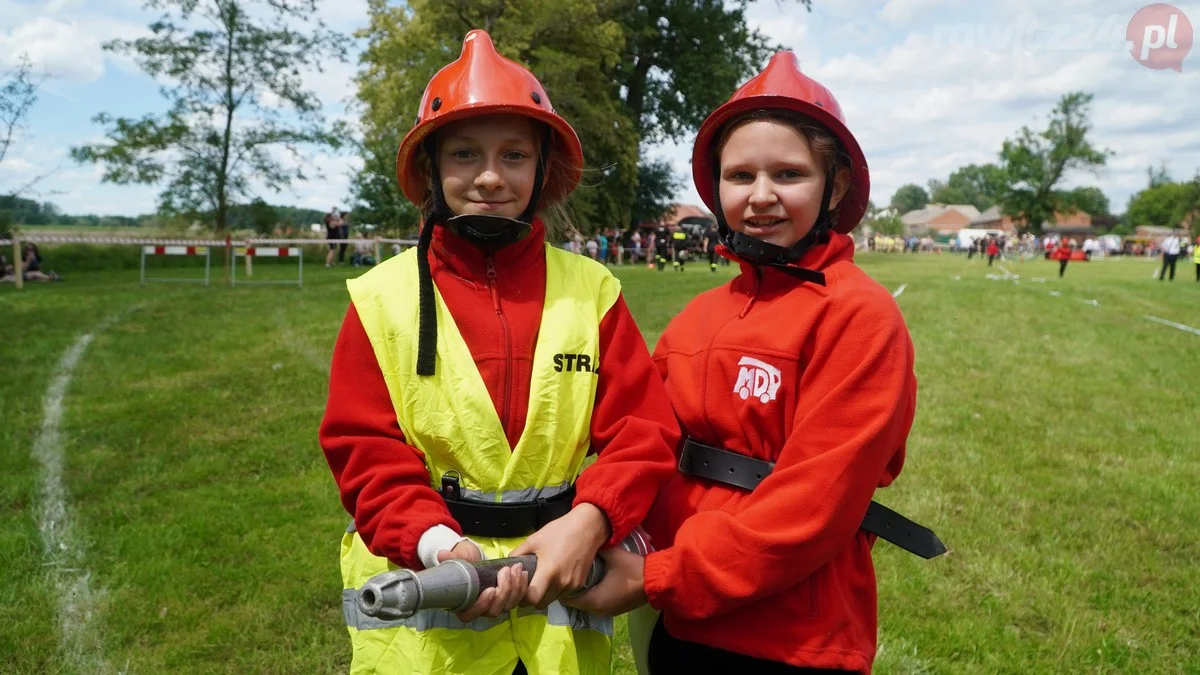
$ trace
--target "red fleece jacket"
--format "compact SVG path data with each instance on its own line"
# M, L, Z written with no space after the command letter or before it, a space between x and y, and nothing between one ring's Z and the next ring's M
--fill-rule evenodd
M875 581L870 551L874 538L858 528L876 488L889 485L903 467L905 440L914 418L916 389L912 343L899 309L890 294L852 263L853 245L848 237L836 234L829 243L811 249L797 264L825 273L826 285L802 283L777 270L745 265L737 279L697 297L669 324L653 354L685 434L700 441L775 464L773 472L752 492L678 474L663 489L646 523L658 550L646 559L644 589L651 605L664 611L666 626L675 637L753 656L802 666L869 672L876 648L877 610Z
M423 532L440 523L462 533L432 483L421 452L406 442L372 347L355 310L351 304L333 351L327 407L318 435L344 504L369 550L405 567L420 569L416 546ZM613 529L606 547L618 543L642 521L663 482L674 472L673 450L680 434L663 386L636 325L621 296L601 321L598 387L591 422L591 450L600 456L578 479L575 503L591 503L603 510ZM546 271L543 225L537 220L529 237L488 257L471 244L439 227L435 229L430 258L432 277L469 348L503 424L510 446L515 446L526 424L534 351L545 297Z

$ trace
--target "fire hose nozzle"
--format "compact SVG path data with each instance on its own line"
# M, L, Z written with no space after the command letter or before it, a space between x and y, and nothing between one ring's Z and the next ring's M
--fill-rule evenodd
M470 606L484 589L496 586L498 573L502 568L519 564L532 576L536 572L537 560L535 554L470 563L460 559L452 559L418 572L405 569L392 570L373 576L359 589L357 605L361 612L370 617L386 620L401 620L409 618L421 609L442 609L450 611L460 611ZM567 595L579 595L599 583L605 575L606 567L602 558L598 557L593 561L585 586ZM640 528L621 544L625 549L644 556L652 549Z

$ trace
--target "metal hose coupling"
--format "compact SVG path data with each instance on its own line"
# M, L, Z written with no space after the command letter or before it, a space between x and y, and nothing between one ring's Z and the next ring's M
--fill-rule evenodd
M388 571L374 576L359 589L357 603L359 610L367 616L384 620L401 620L409 618L421 609L441 609L454 612L463 610L473 604L483 590L497 586L497 574L502 568L520 564L532 576L536 571L537 559L534 554L471 563L460 559L452 559L421 571L402 569ZM621 543L622 547L629 551L645 556L652 550L645 532L638 528ZM585 585L566 595L571 596L580 595L599 583L605 575L606 566L602 558L598 557L593 560Z

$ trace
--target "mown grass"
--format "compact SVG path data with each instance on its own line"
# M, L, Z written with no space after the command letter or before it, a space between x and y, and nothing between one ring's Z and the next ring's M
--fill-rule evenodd
M0 594L0 673L95 672L62 652L61 621L38 528L41 471L32 451L43 422L43 399L64 351L111 316L111 327L97 333L74 374L63 420L66 489L80 551L78 560L99 600L88 625L107 670L140 673L338 673L348 669L348 643L341 622L336 543L347 521L316 442L331 347L347 303L342 281L355 271L307 266L304 287L137 286L137 271L75 272L63 283L0 288ZM1200 324L1200 290L1188 269L1174 284L1152 281L1150 264L1129 260L1073 264L1061 282L1051 262L1004 263L1021 281L987 279L984 264L949 256L864 256L862 266L890 289L908 284L899 300L916 343L920 396L906 472L879 500L936 529L953 552L929 563L882 544L875 550L880 592L880 673L1200 672L1200 593L1193 579L1200 548L1190 529L1200 516L1200 462L1194 453L1200 425L1200 336L1145 321L1146 313L1193 326ZM650 345L688 298L733 274L697 265L681 274L626 267L619 271L628 301ZM289 279L295 266L256 264L256 278ZM615 672L634 672L622 639Z

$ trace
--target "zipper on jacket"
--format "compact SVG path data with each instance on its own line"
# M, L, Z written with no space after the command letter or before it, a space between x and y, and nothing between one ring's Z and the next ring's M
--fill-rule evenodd
M506 319L502 311L498 294L497 279L497 273L492 256L487 256L486 261L486 270L487 284L493 304L494 310L499 319L504 339L505 371L503 386L503 400L501 414L501 422L506 434L509 421L511 392L512 368L511 338Z
M757 296L760 290L762 279L762 271L756 268L754 269L755 277L755 283L749 299L747 303L741 311L738 316L739 319L745 318L756 302Z

